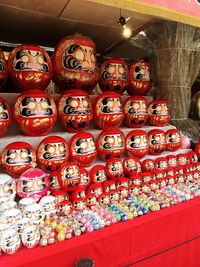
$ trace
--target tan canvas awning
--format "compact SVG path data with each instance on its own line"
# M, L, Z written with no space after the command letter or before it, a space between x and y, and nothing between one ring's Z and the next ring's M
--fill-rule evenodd
M88 1L102 4L123 9L153 16L161 18L175 21L195 26L200 27L200 0L175 0L177 1L171 0L164 0L166 1L160 0L88 0Z

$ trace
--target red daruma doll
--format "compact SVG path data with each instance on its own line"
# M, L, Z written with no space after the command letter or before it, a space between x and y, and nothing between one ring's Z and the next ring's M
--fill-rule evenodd
M130 66L129 76L130 78L130 84L128 90L127 90L130 95L145 95L149 90L151 86L150 75L149 70L150 66L149 62L139 61L135 62Z
M104 61L100 69L99 85L102 91L114 91L120 94L124 94L122 93L128 88L129 82L128 66L126 62L124 60L120 59L109 59L105 61Z
M25 92L18 97L15 103L14 108L14 117L19 127L24 134L31 136L38 136L47 135L51 130L57 118L57 111L55 103L52 97L46 93L38 90L34 90Z
M154 129L148 132L149 146L149 153L153 155L157 155L161 154L164 151L166 147L165 136L165 132L161 130L158 129Z
M52 60L53 64L54 76L54 80L56 84L59 88L63 90L72 89L78 89L83 90L90 91L95 88L98 81L98 70L96 57L95 44L89 37L78 34L73 35L65 37L58 43L54 51L54 55Z
M164 126L168 124L171 118L171 117L168 112L167 101L161 100L154 100L150 103L149 104L147 109L150 123L150 124L154 126Z
M126 149L128 156L136 157L137 158L141 158L148 154L149 149L147 133L145 131L141 130L132 130L127 134L125 142L126 144Z
M14 83L22 92L25 91L35 89L45 90L51 80L52 76L52 68L51 61L46 51L42 48L38 46L33 45L22 45L18 46L11 51L8 62L8 66L9 72Z
M86 167L90 165L96 158L97 156L97 152L93 135L89 133L85 132L81 132L76 134L71 138L70 143L70 159L78 165L82 167Z
M119 158L124 154L125 150L125 141L123 132L115 127L111 127L101 132L98 138L97 143L98 156L103 160L105 161L111 158Z
M166 142L166 150L170 151L174 151L178 149L179 147L180 149L181 143L181 138L180 131L177 129L169 129L169 130L165 132Z
M75 163L71 162L69 162L62 164L62 165L58 171L59 175L58 176L58 180L60 185L63 190L67 191L71 191L75 190L80 183L80 173L79 168Z
M112 92L104 92L96 98L96 99L93 106L94 120L95 124L101 129L105 129L109 127L115 126L118 127L122 122L124 118L123 110L121 100L121 98L119 94Z
M0 96L0 137L2 137L8 130L12 122L12 115L11 110L8 103L2 98Z
M20 175L26 170L36 166L36 155L35 151L31 145L25 142L13 142L9 144L8 144L3 150L1 157L1 163L4 168L5 168L6 172L12 176L14 178L19 178Z
M6 61L2 50L0 48L0 90L3 87L7 79L8 74L8 70Z
M148 118L147 111L147 106L146 99L142 97L138 96L134 96L129 98L125 101L125 102L123 107L125 119L125 123L128 127L133 128L139 128L145 125L146 122Z
M90 99L89 95L85 92L81 90L69 90L62 94L58 101L58 112L63 126L65 130L71 132L75 132L83 130L90 126L93 115Z
M57 136L51 136L44 138L40 143L37 149L37 161L40 167L44 170L48 172L50 172L58 170L60 166L64 163L68 161L69 155L69 150L68 145L64 138Z

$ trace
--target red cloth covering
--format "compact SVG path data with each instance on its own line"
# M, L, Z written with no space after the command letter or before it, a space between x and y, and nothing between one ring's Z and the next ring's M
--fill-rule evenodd
M95 267L120 267L125 266L148 267L200 267L199 253L200 249L200 226L200 197L196 199L140 217L131 220L126 222L118 223L95 232L88 233L78 237L59 243L45 247L38 247L31 249L22 248L15 255L4 255L0 256L0 267L35 267L39 266L58 267L74 267L77 260L83 257L88 257L95 261Z

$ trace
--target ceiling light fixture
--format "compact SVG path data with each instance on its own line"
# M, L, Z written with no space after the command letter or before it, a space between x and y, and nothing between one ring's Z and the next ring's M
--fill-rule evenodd
M130 17L126 18L126 19L122 16L121 15L121 8L120 11L120 16L118 22L118 24L122 26L123 27L122 34L124 38L130 38L132 34L132 32L131 28L126 25L128 24L126 24L129 19L130 21Z

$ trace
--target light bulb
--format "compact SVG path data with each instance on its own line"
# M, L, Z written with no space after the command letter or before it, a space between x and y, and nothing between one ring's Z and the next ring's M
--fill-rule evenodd
M132 34L132 30L128 27L125 25L123 25L123 29L122 33L123 37L128 38L130 38Z

